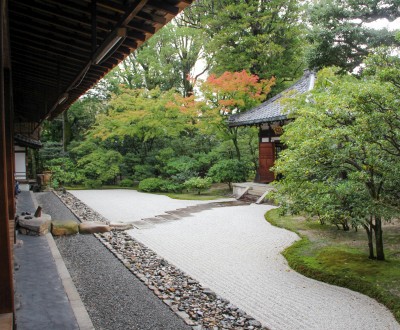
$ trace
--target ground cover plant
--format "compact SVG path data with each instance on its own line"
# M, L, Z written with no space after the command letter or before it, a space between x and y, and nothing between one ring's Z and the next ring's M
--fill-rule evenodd
M400 320L400 220L396 219L389 223L384 224L383 236L386 243L386 261L382 262L366 258L367 249L363 231L348 231L338 230L336 226L331 224L321 224L317 219L309 220L303 216L295 215L281 215L281 210L275 209L266 213L265 217L272 225L294 231L302 238L286 249L283 253L291 268L308 277L332 284L344 287L366 294L387 306L393 313L398 321Z

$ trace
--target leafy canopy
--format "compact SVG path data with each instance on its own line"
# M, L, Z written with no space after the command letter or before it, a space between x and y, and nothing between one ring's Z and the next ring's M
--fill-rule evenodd
M275 166L276 172L283 174L283 179L279 184L279 194L286 207L295 212L304 211L312 216L318 216L323 221L329 221L342 224L345 228L350 224L361 225L368 230L374 230L376 235L378 259L383 259L383 246L381 234L381 219L389 219L400 214L399 202L400 166L398 149L400 133L400 111L398 105L399 85L394 84L391 80L396 80L400 71L400 61L385 54L371 59L366 63L369 73L361 80L349 75L341 76L335 75L333 69L325 69L319 73L316 87L311 93L288 102L292 117L296 119L286 127L282 138L288 149L283 151Z

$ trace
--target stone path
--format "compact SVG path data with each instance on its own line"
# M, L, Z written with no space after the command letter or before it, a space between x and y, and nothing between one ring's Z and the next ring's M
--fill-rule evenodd
M263 214L272 207L264 205L249 205L205 210L180 220L156 224L150 228L130 230L129 234L207 287L236 305L271 329L400 329L400 326L389 311L374 300L355 292L309 279L291 270L279 252L299 238L294 233L271 226L264 219ZM123 215L123 208L118 215L120 220L122 215L127 222L131 216L135 218L134 209ZM141 206L141 196L139 192L135 196L135 203ZM158 205L156 195L153 204ZM119 220L109 216L109 220Z
M15 273L17 302L21 306L16 312L17 325L19 330L41 330L45 329L70 330L79 329L79 327L61 281L51 252L47 240L45 236L30 236L18 235L18 239L23 241L23 246L15 249L15 257L18 263L19 268ZM18 197L17 206L17 213L26 212L34 213L35 208L29 191L22 191Z

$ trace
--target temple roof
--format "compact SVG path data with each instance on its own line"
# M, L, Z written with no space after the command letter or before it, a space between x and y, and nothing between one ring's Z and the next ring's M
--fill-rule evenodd
M228 121L230 127L240 126L253 125L287 119L287 114L283 113L285 105L280 102L287 96L292 98L300 93L302 94L313 89L316 75L314 71L305 70L304 75L300 79L287 89L261 104L243 113L231 115Z

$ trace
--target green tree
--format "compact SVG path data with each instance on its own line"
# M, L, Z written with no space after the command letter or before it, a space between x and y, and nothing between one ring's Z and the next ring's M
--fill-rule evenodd
M224 159L226 160L221 160L212 166L208 172L208 176L212 178L216 182L220 182L227 183L230 189L232 189L232 182L239 182L246 181L248 177L249 169L248 164L242 161L235 159Z
M204 191L210 188L212 183L212 179L207 177L205 178L198 177L194 177L184 182L185 189L186 188L190 190L195 191L200 195L202 191Z
M307 55L309 67L319 69L326 66L337 66L349 72L361 64L364 59L375 49L380 46L400 45L395 38L395 32L388 31L387 29L375 29L365 24L381 19L386 19L392 21L399 17L400 13L398 8L399 4L397 0L384 0L386 1L372 0L363 1L357 0L319 0L311 6L308 15L311 29L307 36L311 44L311 47Z
M78 168L78 172L85 178L84 182L88 187L92 186L96 187L109 182L115 181L116 178L120 171L119 165L122 159L121 154L116 151L112 150L108 150L101 148L96 148L95 150L88 154L78 160L77 164ZM95 185L92 185L94 181Z
M377 260L384 260L382 229L382 222L400 214L399 202L400 166L399 157L396 153L396 146L399 142L400 124L400 113L397 104L400 85L389 82L391 78L398 79L400 64L396 59L396 66L389 76L381 73L389 71L377 66L373 62L367 63L368 71L373 73L365 76L360 80L349 75L341 76L335 75L332 69L325 69L319 73L316 88L308 95L304 95L289 103L290 114L295 120L287 126L282 137L287 146L276 163L275 170L283 175L283 180L279 184L279 198L286 208L294 212L303 211L312 216L318 216L322 222L327 221L342 225L345 230L351 225L364 227L367 233L370 258L375 258L373 242L375 242Z
M183 21L177 18L163 28L127 58L113 73L110 78L111 81L115 79L130 89L144 89L151 90L157 88L163 91L173 89L179 92L184 96L190 95L193 90L193 82L188 78L194 75L193 71L196 64L203 56L203 31L186 25Z
M302 17L304 10L302 3L294 0L285 1L281 0L222 0L198 0L189 8L185 12L187 19L194 25L203 29L208 36L205 46L212 72L219 75L226 71L232 72L245 70L264 79L275 76L277 79L275 88L277 92L283 89L286 81L291 81L300 75L304 67L303 58L305 39L305 28L302 22Z

